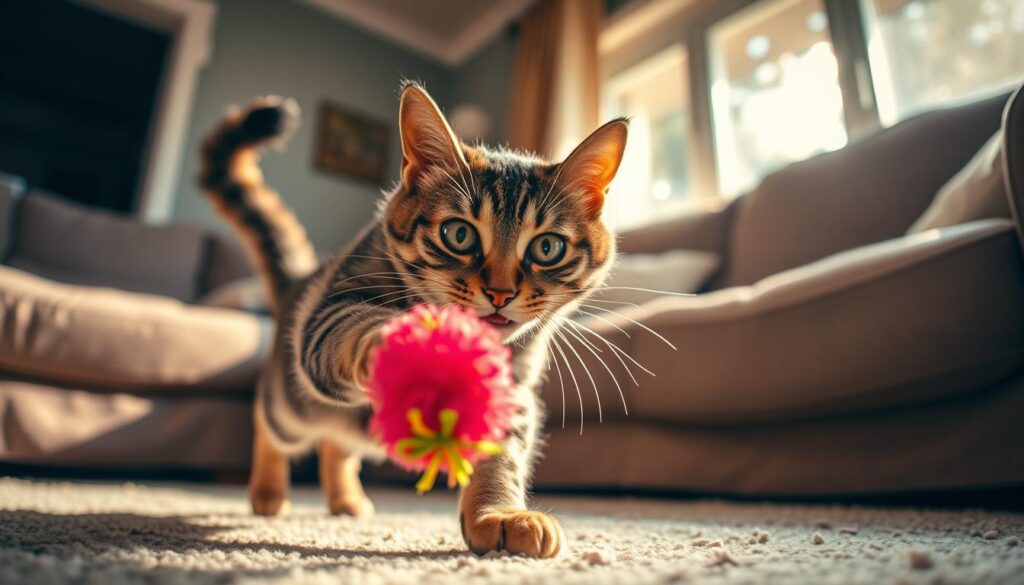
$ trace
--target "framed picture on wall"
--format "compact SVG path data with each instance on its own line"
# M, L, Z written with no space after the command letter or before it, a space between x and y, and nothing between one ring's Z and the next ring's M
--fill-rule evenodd
M322 171L369 181L383 186L387 169L389 129L385 123L327 101L321 103L319 119L319 136L315 153L315 166Z

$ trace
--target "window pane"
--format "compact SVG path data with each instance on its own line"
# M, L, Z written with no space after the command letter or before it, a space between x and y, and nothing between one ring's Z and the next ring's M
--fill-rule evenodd
M674 46L641 62L611 78L604 86L604 117L631 116L630 134L623 160L616 178L611 187L605 213L606 221L617 228L640 224L682 207L691 194L688 166L690 121L689 94L685 51L679 46Z
M1024 0L863 0L870 59L880 116L883 124L890 125L915 112L947 102L974 96L1018 83L1024 75Z
M719 187L724 195L736 195L753 187L767 174L789 163L843 147L847 141L837 63L832 47L823 0L765 0L720 21L709 29L709 46L712 111Z

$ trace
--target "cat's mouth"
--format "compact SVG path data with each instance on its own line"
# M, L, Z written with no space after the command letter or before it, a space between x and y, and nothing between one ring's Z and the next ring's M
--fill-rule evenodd
M507 317L496 312L494 313L480 318L491 325L497 327L504 327L509 325L513 323L513 321Z

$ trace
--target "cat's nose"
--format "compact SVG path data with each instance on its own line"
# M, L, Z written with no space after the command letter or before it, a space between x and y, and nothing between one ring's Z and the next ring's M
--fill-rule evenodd
M518 292L517 290L512 289L506 290L492 289L484 287L483 291L488 298L490 302L494 307L499 309L509 304L514 299Z

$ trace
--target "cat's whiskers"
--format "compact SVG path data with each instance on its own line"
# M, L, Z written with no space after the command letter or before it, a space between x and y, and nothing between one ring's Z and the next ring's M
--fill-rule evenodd
M445 174L449 181L452 187L461 195L467 200L467 204L472 204L472 196L461 186L456 182L452 175L442 168L438 167L441 172Z
M361 302L365 303L369 303L374 301L380 299L395 295L416 291L413 296L418 295L422 296L422 291L433 292L439 294L442 292L435 289L431 289L428 287L408 287L399 291L394 291L376 296Z
M564 382L560 366L557 361L549 345L545 348L548 356L548 371L550 371L552 362L554 362L559 381L561 397L562 413L561 428L564 429L566 422L566 407Z
M560 177L561 177L562 167L560 167L556 173L551 185L545 194L541 199L537 206L537 209L543 209L547 204L554 189L557 184Z
M417 298L425 299L424 295L420 292L415 293L393 299L388 300L382 303L380 303L376 306L382 307L393 303L412 298ZM435 291L433 291L438 294L442 294Z
M371 280L374 278L397 280L404 282L410 279L417 279L428 282L444 286L451 284L440 279L430 278L393 271L367 273L351 277L335 282L333 286L337 287L353 280L365 278Z
M568 318L567 323L582 335L587 332L596 337L607 346L611 352L618 360L633 382L635 387L639 388L639 383L631 370L619 354L619 352L626 352L596 332L582 324L577 323Z
M588 289L595 291L618 290L638 291L643 292L661 294L659 295L686 297L695 297L699 295L691 293L682 293L637 287L619 286L601 286Z
M578 196L576 191L567 194L564 189L560 189L555 197L554 204L545 211L549 214L553 214L564 202Z
M595 346L588 340L572 329L560 329L584 343L584 347L590 351L593 356L597 359L610 375L617 389L624 408L624 412L628 417L628 408L624 394L617 378L603 358L597 353L602 351ZM563 320L563 324L567 323L571 325L573 323L564 317L558 316ZM599 409L599 421L600 419L600 402L598 399ZM595 396L597 393L596 384L595 386Z
M390 263L395 262L406 265L413 268L420 269L420 267L395 255L389 251L385 251L386 256L374 256L358 254L346 254L340 257L349 257L385 261ZM393 272L381 272L378 274L395 274L406 275L412 277L413 274L406 272ZM369 276L367 274L351 276L348 280ZM391 268L398 268L392 265Z
M629 367L622 358L622 356L628 359L635 365L649 375L654 376L653 372L641 364L618 345L614 343L584 324L562 315L555 314L551 315L560 319L566 324L580 332L580 329L598 339L608 347L620 362L623 367L633 382L635 386L639 387L639 383ZM616 324L606 319L599 315L587 312L577 308L576 311L583 314L595 317L608 323L620 331L628 338L630 338L630 334ZM549 318L547 322L552 322Z
M351 281L361 279L369 279L380 276L380 277L397 275L402 276L406 276L406 273L392 270L393 271L382 271L358 274L341 279L333 283L334 286L339 286Z
M566 346L574 355L584 371L591 383L593 388L598 409L599 419L599 423L603 421L603 411L598 390L597 385L585 362L575 348L562 333L559 327L555 327L552 332L564 341Z
M435 276L434 274L427 275L421 274L425 270L413 263L396 256L391 251L386 251L385 254L387 254L389 259L393 261L419 270L420 272L405 271L407 272L397 272L410 278L434 282L443 286L450 286L451 283L439 276Z
M633 337L625 329L617 324L601 315L594 313L589 312L582 309L577 309L577 313L578 312L584 315L592 317L602 321L614 327L624 335L627 339L631 339Z
M369 289L380 288L394 288L405 287L424 286L428 286L430 283L421 283L409 284L404 282L401 284L384 284L380 283L352 288L347 288L339 291L334 294L339 294Z
M580 322L576 322L577 325L583 328L592 334L599 337L614 348L613 351L617 350L624 356L647 373L653 377L655 374L650 370L644 366L617 345L609 341L592 329Z
M593 293L604 291L622 290L635 291L658 294L667 296L690 297L695 297L699 295L691 293L682 293L652 289L638 287L616 286L598 286L582 289L570 289L562 292L546 293L545 296L552 296L578 294ZM633 306L640 306L635 303L624 301L618 301L598 299L590 299L603 302L627 304Z
M468 164L465 159L456 154L455 149L445 149L450 155L455 165L459 172L459 176L462 184L466 190L475 192L475 183L473 180L472 171L468 166ZM473 184L473 189L466 183L464 171L469 173L470 180Z
M673 350L679 349L663 336L646 325L630 317L612 309L604 307L592 305L588 303L581 303L580 307L596 310L604 311L610 313L627 320L655 336ZM640 306L633 303L626 303L636 307ZM607 302L622 303L617 301L609 301ZM588 299L588 301L593 301L596 299Z
M677 347L660 334L646 325L630 317L612 309L605 307L593 305L588 303L602 303L618 305L625 305L637 308L641 306L632 302L590 298L587 298L587 303L580 303L579 307L583 307L607 312L627 320L653 335L673 350L677 350ZM567 295L577 295L588 291L580 290L569 290L571 291L551 293L545 295L552 298L556 298ZM590 290L600 290L598 289L587 289ZM660 291L650 291L653 292L662 292Z
M553 336L551 340L556 350L561 357L564 364L567 368L576 390L579 402L580 410L580 427L579 434L582 435L583 433L584 413L583 409L582 394L573 369L567 358L565 353L557 339Z
M441 290L441 286L447 286L447 282L443 285L435 285L428 283L419 283L411 285L403 280L401 284L375 284L352 288L347 288L335 291L326 297L332 299L345 296L347 294L363 290L398 288L402 288L406 290L419 289L426 289L431 288Z

